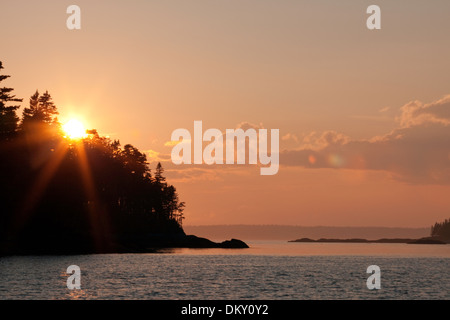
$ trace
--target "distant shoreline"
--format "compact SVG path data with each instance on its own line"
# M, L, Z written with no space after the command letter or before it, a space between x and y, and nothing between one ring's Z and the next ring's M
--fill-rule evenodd
M300 238L302 239L290 240L287 242L316 243L395 243L418 244L447 244L447 243L439 239L428 238L412 239L395 238L391 239L385 238L374 240L360 239L356 238L350 239L331 239L323 238L315 240L308 238Z
M308 226L276 225L240 225L183 225L183 228L187 234L192 234L214 240L235 238L243 240L274 240L287 241L292 239L305 238L318 239L322 238L335 239L357 238L362 239L375 240L384 238L389 239L395 238L408 239L419 239L430 235L430 227L414 228L386 227L374 226L376 227L350 227L340 226L336 227L330 226Z

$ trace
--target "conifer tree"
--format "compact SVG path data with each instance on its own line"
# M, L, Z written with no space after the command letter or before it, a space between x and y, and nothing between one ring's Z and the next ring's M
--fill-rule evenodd
M19 119L15 111L21 106L17 105L8 106L7 104L10 102L22 102L22 99L17 98L11 94L14 89L5 87L0 87L0 141L11 140L15 134L17 130ZM10 77L9 75L0 75L0 82ZM0 60L0 70L4 68Z
M52 100L52 98L48 91L41 95L39 93L37 89L36 91L30 98L29 107L25 108L23 112L23 125L30 121L50 124L54 124L58 122L57 117L58 113L57 108Z

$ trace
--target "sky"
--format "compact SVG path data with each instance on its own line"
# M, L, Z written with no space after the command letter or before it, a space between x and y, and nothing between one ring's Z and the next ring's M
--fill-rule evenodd
M0 4L0 59L10 77L3 85L15 88L16 96L24 99L23 108L36 90L50 92L60 112L59 119L63 122L75 117L101 134L121 141L122 145L130 143L146 153L152 168L161 160L169 182L175 185L182 201L186 202L184 225L239 224L275 224L292 225L424 227L450 217L450 44L448 40L450 5L448 0L422 1L247 0L89 1L44 0L40 1L2 0ZM171 133L180 127L193 132L194 121L203 121L203 129L216 128L223 132L233 128L280 129L280 168L275 176L262 176L256 165L174 165L171 160ZM381 30L370 30L366 27L367 7L376 3L381 9ZM81 8L81 30L68 30L66 8L74 3Z

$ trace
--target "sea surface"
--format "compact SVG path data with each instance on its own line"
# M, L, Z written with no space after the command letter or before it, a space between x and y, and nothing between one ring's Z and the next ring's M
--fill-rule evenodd
M0 258L0 299L96 299L179 300L204 299L211 300L248 299L291 300L312 299L450 299L450 245L367 244L345 243L290 243L282 241L247 241L251 249L173 249L150 254L113 254L62 256L13 256ZM81 268L81 290L71 290L67 288L67 268L72 264ZM381 289L368 290L366 282L369 275L366 269L372 265L380 266L381 273Z

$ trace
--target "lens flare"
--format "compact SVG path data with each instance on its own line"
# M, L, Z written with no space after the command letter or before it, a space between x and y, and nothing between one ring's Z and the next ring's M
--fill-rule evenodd
M331 154L330 156L329 154L328 160L329 164L333 167L342 167L345 163L345 161L340 155L336 154Z

